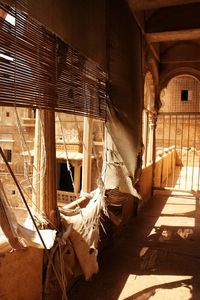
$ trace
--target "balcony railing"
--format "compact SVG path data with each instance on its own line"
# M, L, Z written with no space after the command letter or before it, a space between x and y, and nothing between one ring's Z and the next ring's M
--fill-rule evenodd
M174 175L177 160L177 156L175 146L171 146L173 147L166 148L162 151L158 151L157 154L157 155L154 174L154 186L157 187L161 187L167 183L170 176L172 176L173 173Z
M76 199L75 193L73 192L69 192L57 190L57 201L58 203L62 203L66 204L70 203Z
M77 152L82 153L82 143L74 143L66 142L66 147L68 152ZM58 141L57 139L56 144L56 150L59 151L63 151L63 152L65 151L65 147L62 141Z

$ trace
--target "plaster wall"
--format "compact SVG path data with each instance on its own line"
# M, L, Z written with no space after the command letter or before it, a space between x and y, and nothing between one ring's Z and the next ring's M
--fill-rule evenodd
M128 171L128 177L134 179L137 166L137 157L141 149L141 125L142 109L144 82L143 78L142 59L142 41L140 31L127 5L124 1L116 0L111 0L108 20L109 28L109 54L108 58L109 86L109 93L110 99L109 103L108 128L110 134L120 156ZM109 172L113 173L112 167ZM120 168L117 165L115 169Z
M31 248L24 249L5 254L0 256L0 300L38 300L42 299L42 276L43 254L43 250Z

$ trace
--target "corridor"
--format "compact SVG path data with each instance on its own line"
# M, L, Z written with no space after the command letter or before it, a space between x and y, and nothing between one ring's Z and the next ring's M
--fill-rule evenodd
M200 299L200 280L199 276L200 246L198 240L200 233L200 201L197 195L188 192L184 192L157 191L155 195L143 209L137 218L133 219L124 229L124 233L118 237L114 245L106 249L100 257L100 272L92 278L91 282L85 282L81 279L76 282L69 292L69 300L89 299L100 300L129 300L133 299L142 300L148 299L185 300L193 299L196 300Z

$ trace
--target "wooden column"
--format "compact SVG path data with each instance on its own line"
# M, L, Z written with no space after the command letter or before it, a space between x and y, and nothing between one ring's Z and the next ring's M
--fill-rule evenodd
M147 142L148 130L148 126L147 113L144 109L143 111L143 138L144 150L143 161L143 165L146 166L147 162Z
M59 224L59 218L57 206L57 201L56 178L56 153L55 130L55 113L54 111L46 110L44 113L44 134L45 140L46 162L46 170L44 180L44 200L43 204L44 208L44 211L48 218L51 222L53 226L57 227Z
M153 197L154 188L155 184L155 177L156 161L156 134L157 118L157 113L156 111L153 115L153 125L154 123L153 132L153 148L152 146L153 150L152 158L153 162L152 160L152 167L153 165L152 170L152 193L151 193ZM161 176L160 177L161 179Z
M85 192L89 193L91 190L91 176L92 156L92 141L93 123L93 119L88 117L84 117L84 122L83 141L83 153L82 172L82 191Z
M75 168L74 172L75 171L74 183L76 188L76 192L79 193L80 191L80 170L81 164L80 166L80 161L76 161Z
M150 115L149 116L148 124L149 132L148 145L147 150L148 148L147 159L147 163L151 163L153 160L153 149L154 129L155 126L154 121L154 116Z
M43 122L43 112L38 110L36 110L35 129L34 151L34 161L33 166L34 164L33 171L33 183L32 181L33 186L32 199L33 204L33 208L38 212L42 212L43 210L43 190L44 180L43 182L44 176L45 165L44 156L44 147L42 135L43 135L42 130L41 122Z

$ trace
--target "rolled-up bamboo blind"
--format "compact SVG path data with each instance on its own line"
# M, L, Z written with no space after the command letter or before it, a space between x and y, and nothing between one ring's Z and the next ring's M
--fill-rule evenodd
M106 74L102 71L98 65L65 43L58 37L45 28L44 26L29 16L26 7L22 5L24 0L17 0L15 9L0 2L0 105L13 106L12 105L36 108L46 109L95 117L104 119L106 112Z

